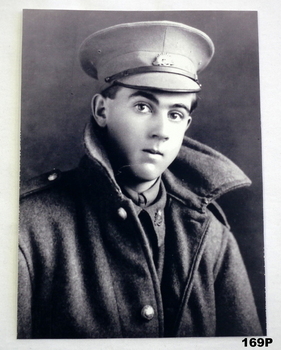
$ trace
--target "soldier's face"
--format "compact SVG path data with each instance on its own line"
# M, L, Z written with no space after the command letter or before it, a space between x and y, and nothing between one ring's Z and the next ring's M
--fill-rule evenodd
M113 100L107 98L103 100L104 127L106 126L110 150L110 153L114 155L114 162L117 166L117 170L129 174L138 181L152 181L159 177L173 161L179 152L185 132L191 123L190 109L196 97L194 93L181 93L155 92L125 88L120 88Z

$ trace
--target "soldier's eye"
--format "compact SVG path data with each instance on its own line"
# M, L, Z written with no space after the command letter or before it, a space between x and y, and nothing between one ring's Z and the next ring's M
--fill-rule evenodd
M186 116L182 113L178 112L170 112L169 115L169 119L171 119L173 121L180 121L184 119L185 117Z
M137 112L142 113L150 113L152 111L149 105L148 105L144 103L137 103L135 106L135 110L136 108Z

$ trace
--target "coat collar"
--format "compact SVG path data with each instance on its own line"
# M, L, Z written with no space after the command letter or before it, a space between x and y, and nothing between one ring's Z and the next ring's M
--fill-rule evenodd
M251 182L241 169L225 156L211 148L203 144L188 137L185 137L180 151L176 159L164 173L162 177L168 193L182 201L191 203L194 207L201 208L228 191L245 186L249 186ZM118 191L121 192L119 186L116 181L112 167L102 141L101 131L92 120L86 125L84 136L84 142L87 155L92 160L99 163Z

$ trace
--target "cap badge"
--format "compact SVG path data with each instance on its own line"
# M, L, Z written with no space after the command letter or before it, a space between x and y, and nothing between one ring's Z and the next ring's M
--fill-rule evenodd
M169 54L163 53L162 54L158 54L158 55L154 60L152 63L152 65L157 66L170 66L174 65L174 63L171 56Z

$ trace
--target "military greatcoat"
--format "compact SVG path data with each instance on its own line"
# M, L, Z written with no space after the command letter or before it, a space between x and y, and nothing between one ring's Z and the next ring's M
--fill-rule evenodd
M148 240L131 200L124 196L116 181L101 141L90 123L85 132L86 155L75 170L64 172L54 171L31 180L23 189L21 200L19 250L19 293L18 338L87 338L154 337L172 336L187 337L193 336L258 335L262 334L248 277L236 242L215 199L227 191L250 184L249 180L237 166L216 151L189 138L185 138L179 156L161 177L167 193L166 219L165 260L163 278L159 280Z

